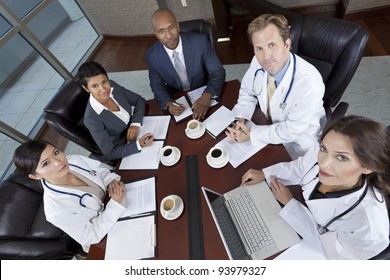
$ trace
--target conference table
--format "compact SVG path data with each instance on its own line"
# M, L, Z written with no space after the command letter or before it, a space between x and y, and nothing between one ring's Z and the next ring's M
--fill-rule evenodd
M209 166L206 161L206 153L227 135L222 134L215 139L206 132L203 136L197 139L191 139L186 136L185 131L186 126L191 117L176 123L172 116L168 129L167 137L164 144L174 146L180 149L181 157L178 163L169 167L160 164L158 170L120 170L116 168L115 172L121 176L123 182L139 180L147 177L156 176L156 214L157 236L156 259L167 260L208 259L229 259L200 187L204 186L220 193L224 193L240 185L242 175L250 168L260 169L282 161L290 161L291 159L283 145L268 145L235 169L230 163L221 168L216 169ZM161 199L171 194L176 194L184 200L184 211L177 220L167 220L162 217L159 211ZM237 101L240 84L238 80L225 82L218 104L210 108L205 118L209 116L222 105L231 110ZM87 259L104 259L106 242L106 236L102 241L91 246ZM145 115L163 115L162 111L155 100L148 100ZM258 108L254 114L252 121L257 124L266 124L267 120ZM179 92L174 98L181 97Z

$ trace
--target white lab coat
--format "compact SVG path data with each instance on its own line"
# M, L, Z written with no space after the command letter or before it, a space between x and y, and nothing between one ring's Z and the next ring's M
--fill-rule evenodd
M109 231L126 209L114 200L110 199L103 212L103 204L100 199L93 195L84 198L83 202L87 207L80 206L80 197L86 193L81 190L51 184L43 179L42 184L44 188L44 209L47 220L65 232L75 240L82 245L84 251L88 252L91 244L98 243ZM83 156L75 155L67 156L69 164L75 164L77 167L70 166L71 171L78 174L95 183L106 192L106 188L109 183L114 180L120 180L120 176L103 167L100 162ZM96 176L90 175L89 170L96 170ZM57 191L71 193L76 195L74 195L60 193ZM89 171L78 168L79 166Z
M290 52L290 64L283 78L277 88L271 100L270 106L273 124L253 126L250 132L251 145L284 144L292 157L294 159L302 155L312 147L316 142L321 131L321 127L325 124L325 112L322 99L324 94L325 88L321 75L315 67L296 55L296 70L292 87L287 99L285 110L281 109L280 105L283 101L288 91L293 75L294 59ZM258 103L262 112L267 116L267 108L268 104L267 95L267 72L263 73L259 70L254 83L254 77L256 70L262 68L254 55L250 66L243 78L240 89L238 101L232 110L233 117L251 119L257 104Z
M317 224L324 226L332 219L343 212L355 203L364 191L365 187L351 193L338 198L308 199L318 181L316 174L318 174L317 156L319 149L318 143L304 156L294 161L286 163L280 163L263 169L267 181L270 182L270 176L274 175L286 185L296 185L302 183L303 195L308 208L293 198L282 209L279 215L305 240L328 259L368 259L383 251L389 244L389 219L386 205L381 194L375 188L375 194L369 189L363 200L351 211L334 222L328 227L329 231L320 236L317 230Z

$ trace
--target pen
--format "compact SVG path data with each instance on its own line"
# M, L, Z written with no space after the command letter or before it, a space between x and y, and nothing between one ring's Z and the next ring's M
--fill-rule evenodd
M145 144L147 144L148 140L149 142L150 136L149 136L145 138L144 143Z
M180 105L174 102L170 102L175 106L180 107Z

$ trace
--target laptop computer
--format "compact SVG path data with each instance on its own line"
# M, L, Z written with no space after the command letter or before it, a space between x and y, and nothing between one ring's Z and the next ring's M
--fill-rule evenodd
M281 207L273 195L266 182L263 181L257 184L248 186L241 186L230 191L222 195L214 191L203 186L202 190L227 252L230 259L264 259L273 255L299 242L300 239L296 232L284 221L278 215Z

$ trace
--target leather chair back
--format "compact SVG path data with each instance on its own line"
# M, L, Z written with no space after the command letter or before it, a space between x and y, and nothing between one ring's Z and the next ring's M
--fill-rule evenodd
M27 175L19 173L14 173L0 183L0 259L71 259L76 253L81 251L80 245L64 232L47 221L45 215L43 205L43 190L40 181L29 179Z
M368 32L359 25L354 23L343 20L331 18L325 18L310 16L297 19L293 22L290 29L290 35L292 42L292 51L315 66L321 74L325 85L324 106L327 113L331 112L330 108L336 107L351 80L361 60L368 38Z
M84 90L76 81L67 81L59 90L57 94L46 107L44 110L45 114L44 115L45 119L49 125L51 127L62 136L70 140L91 152L97 154L101 154L101 152L88 130L84 125L83 120L84 114L89 98L89 93Z
M210 23L202 19L194 19L196 20L191 20L179 22L180 30L180 31L187 32L195 32L207 35L208 38L213 48L215 49L215 40L213 31L212 27Z

